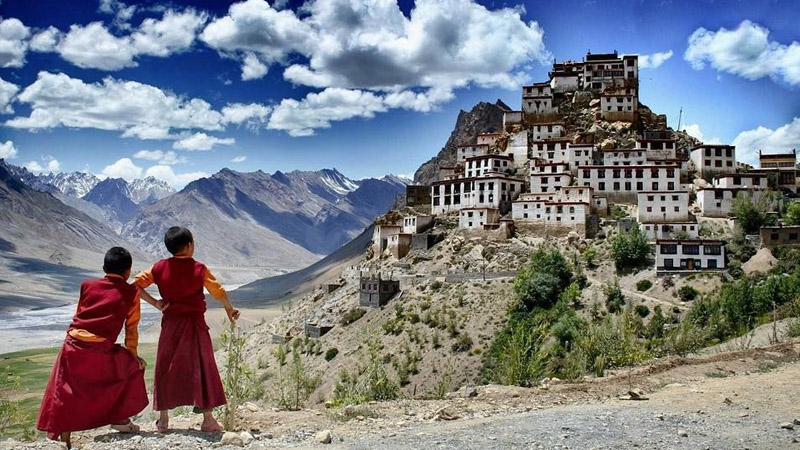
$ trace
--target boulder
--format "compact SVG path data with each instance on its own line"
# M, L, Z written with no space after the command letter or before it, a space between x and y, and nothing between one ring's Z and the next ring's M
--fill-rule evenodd
M318 443L325 444L330 444L332 441L332 434L331 430L323 430L315 434L315 439Z
M239 433L231 432L229 431L224 433L222 437L220 442L222 445L239 446L243 446L244 442Z

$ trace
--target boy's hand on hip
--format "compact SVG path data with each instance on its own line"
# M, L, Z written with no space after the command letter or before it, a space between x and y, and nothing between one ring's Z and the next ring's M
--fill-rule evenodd
M140 357L137 357L138 364L140 369L143 370L146 368L147 364L145 360Z
M160 301L157 301L155 306L156 308L157 309L162 312L166 310L169 306L169 303L168 303L163 300L158 300Z
M231 307L232 308L226 308L226 312L228 317L231 322L235 322L240 316L240 311L236 309Z

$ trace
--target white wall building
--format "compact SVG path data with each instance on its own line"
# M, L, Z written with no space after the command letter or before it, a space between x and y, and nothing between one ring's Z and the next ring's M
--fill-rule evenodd
M569 168L576 177L578 168L582 166L593 165L594 163L594 157L596 150L595 146L592 144L568 144L567 159Z
M612 88L604 91L600 98L600 115L604 120L613 121L626 121L631 122L635 120L638 110L638 97L636 88Z
M642 191L637 193L638 214L637 218L640 223L656 223L689 222L689 213L688 209L689 201L689 192L685 191L658 192L648 191Z
M713 178L713 186L716 188L730 188L747 189L764 190L768 189L768 177L766 174L756 173L731 173L718 175Z
M501 154L502 154L511 158L517 167L521 167L528 161L529 151L529 134L527 130L523 130L512 134L509 137L506 147Z
M564 124L560 122L551 122L547 123L541 123L535 124L530 126L531 134L531 140L536 141L540 141L550 139L557 139L563 137L565 133Z
M647 164L647 150L640 148L636 148L634 149L620 149L604 150L602 151L603 161L603 165L610 166L629 166L634 165L638 166Z
M578 184L594 188L596 194L608 197L610 201L631 202L636 202L636 193L642 191L676 191L680 189L680 172L678 166L657 166L653 165L639 166L602 166L583 166L578 171Z
M498 174L491 173L479 178L461 178L449 180L442 180L433 182L431 187L432 197L432 214L436 215L448 213L471 207L498 209L504 214L511 209L511 203L521 192L525 182L519 179Z
M470 178L479 177L491 172L504 173L508 173L512 171L514 167L514 162L512 158L505 155L494 154L490 155L486 155L473 157L466 160L465 169L465 177Z
M699 224L695 222L683 222L681 223L641 223L640 227L648 240L651 241L667 239L675 239L679 237L690 239L695 239L699 237Z
M417 234L423 232L429 228L433 225L433 217L426 215L416 215L412 216L408 216L403 218L403 224L402 233L411 234Z
M721 270L726 267L725 260L725 249L723 241L715 240L656 240L656 267L657 273L676 271Z
M702 214L706 217L714 217L723 218L728 216L731 212L733 199L741 193L748 195L755 201L767 191L762 190L727 188L705 188L697 191L697 202L700 207Z
M473 144L469 145L462 145L457 147L456 151L457 157L457 161L463 163L469 158L473 158L479 156L487 155L489 151L489 145L483 144Z
M481 133L477 135L477 145L487 145L491 146L494 145L501 135L498 133Z
M594 91L602 91L611 87L638 87L638 56L634 55L627 55L620 58L616 52L609 54L587 54L584 60L583 75L582 79L583 89L590 89Z
M490 208L466 208L459 211L459 227L463 229L472 230L483 230L485 224L495 224L499 223L500 214L499 210Z
M516 125L521 125L524 119L522 111L504 111L503 116L503 129L507 131L509 127Z
M530 168L530 192L551 192L559 190L562 186L570 186L572 183L572 174L568 169L567 163L563 162L550 163L540 159L534 159Z
M553 70L549 73L551 89L553 93L559 93L578 90L581 84L581 80L583 73L583 62L567 61L565 63L553 63Z
M389 237L401 233L402 227L398 225L378 225L374 227L372 243L373 252L376 254L382 253L388 246Z
M568 162L569 158L568 154L570 147L570 140L566 139L551 139L544 141L533 141L531 145L531 158L537 158L545 160L549 162Z
M714 176L723 173L730 173L735 171L735 147L728 145L704 145L706 144L691 149L690 154L690 158L695 168L702 178L709 180Z
M553 105L553 98L550 84L548 81L527 86L523 86L522 105L522 109L525 114L540 115L552 114L557 112L557 108Z

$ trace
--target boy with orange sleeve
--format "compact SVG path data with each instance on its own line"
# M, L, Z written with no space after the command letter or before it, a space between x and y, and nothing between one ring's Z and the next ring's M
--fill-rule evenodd
M96 428L107 425L120 432L138 432L140 428L129 419L143 410L149 404L144 379L145 362L137 355L138 337L138 325L140 318L140 300L137 287L126 283L131 274L132 256L124 248L114 247L107 252L104 259L105 278L83 281L76 311L61 350L56 359L43 399L37 422L37 429L47 432L49 438L62 441L71 447L71 432ZM123 325L125 329L125 347L115 344ZM158 309L164 306L160 303L153 303Z
M216 299L224 305L228 318L234 322L239 316L239 311L233 308L228 300L225 290L206 267L193 259L195 246L191 231L182 227L172 227L166 231L164 240L166 248L174 256L159 261L151 268L136 275L135 282L140 288L141 295L149 302L156 301L143 289L153 284L157 286L162 299L166 303L163 314L157 352L153 398L154 409L161 413L156 425L159 432L168 431L169 410L181 406L191 406L203 411L204 419L200 430L206 432L222 431L222 427L211 414L215 407L226 404L226 399L214 355L211 339L204 316L206 309L204 287Z

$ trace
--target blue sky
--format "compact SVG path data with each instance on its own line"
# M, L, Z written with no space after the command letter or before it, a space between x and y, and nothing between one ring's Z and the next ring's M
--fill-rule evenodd
M411 173L444 145L460 109L500 98L513 108L519 107L521 84L546 79L551 60L579 59L588 51L646 54L651 67L641 70L640 100L657 112L667 114L670 126L677 127L678 111L683 108L683 126L707 142L736 143L739 159L751 162L757 150L778 151L800 147L800 12L791 1L748 2L744 1L602 1L516 2L453 0L392 1L388 0L311 0L307 2L249 0L245 2L188 1L125 2L117 0L1 0L0 15L0 156L35 170L85 170L110 176L155 176L178 186L227 166L239 171L312 170L334 166L352 178Z

